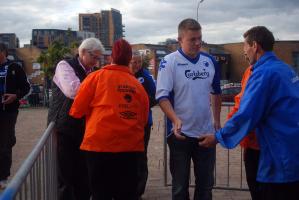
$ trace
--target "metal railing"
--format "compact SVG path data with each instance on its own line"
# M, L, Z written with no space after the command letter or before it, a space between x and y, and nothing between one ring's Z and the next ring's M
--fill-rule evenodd
M244 191L248 191L248 189L243 161L243 148L239 147L229 150L221 147L217 144L216 151L216 158L214 174L214 189L231 190ZM164 137L164 163L168 163L164 165L164 186L172 186L171 182L168 177L170 177L169 164L169 159L168 161L169 154L166 137ZM222 105L222 112L224 111L222 118L225 118L227 114L230 110L234 103L230 103L224 102ZM190 186L194 186L194 180L193 165L191 165L190 176ZM167 126L165 124L165 134L167 130Z
M21 200L57 200L57 158L56 147L57 143L56 134L54 134L54 123L52 122L48 127L37 144L22 165L7 187L0 196L0 200L10 200L14 199Z

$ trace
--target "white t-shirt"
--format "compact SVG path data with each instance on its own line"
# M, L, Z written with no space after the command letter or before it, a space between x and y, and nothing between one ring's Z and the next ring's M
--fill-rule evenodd
M181 132L190 137L197 137L204 133L210 133L214 131L213 123L211 114L210 103L210 93L215 94L221 94L220 83L220 74L218 65L211 55L200 52L196 58L192 59L185 55L181 49L180 49L175 52L171 53L161 60L158 75L157 82L156 99L159 100L163 98L168 98L172 104L176 114L182 121L182 127ZM172 124L168 122L168 126ZM166 133L170 135L170 131ZM169 126L168 130L171 130Z

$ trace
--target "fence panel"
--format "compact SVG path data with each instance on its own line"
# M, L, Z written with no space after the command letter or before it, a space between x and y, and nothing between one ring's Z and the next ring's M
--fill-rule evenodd
M244 191L248 191L248 189L243 161L243 152L242 148L238 146L237 148L229 150L223 148L219 145L217 145L216 150L216 159L214 175L214 189L233 190ZM169 150L167 144L165 136L164 139L164 163L168 163L164 167L164 182L165 186L171 186L171 175L169 169ZM224 124L227 115L234 104L232 103L222 103L222 109L221 114L222 124ZM193 164L191 164L190 177L190 186L194 186L194 179ZM165 134L166 132L167 126L164 125L165 129Z
M57 154L56 150L57 142L56 136L54 133L54 123L52 122L48 127L41 138L28 157L23 163L22 165L7 187L0 196L0 200L13 200L11 199L20 200L57 200Z

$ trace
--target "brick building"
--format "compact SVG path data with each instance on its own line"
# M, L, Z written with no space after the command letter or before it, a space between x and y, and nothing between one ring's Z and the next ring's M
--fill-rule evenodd
M44 75L40 64L36 61L39 56L40 56L41 51L42 50L36 47L30 47L28 48L20 48L16 49L16 55L22 60L24 65L24 69L27 75L27 77L30 83L40 85L44 83Z
M139 51L144 59L148 59L149 63L149 66L147 66L148 69L156 80L157 76L157 75L159 64L162 58L171 52L167 47L166 45L145 44L133 44L132 47L133 51Z
M225 72L227 73L227 77L226 78L232 82L238 82L241 80L242 76L243 73L248 66L248 62L246 61L244 56L243 53L243 43L241 42L239 43L233 43L218 45L226 52L230 55L230 59L229 62L228 67ZM298 72L299 72L299 41L276 41L274 47L274 52L278 57L291 66Z

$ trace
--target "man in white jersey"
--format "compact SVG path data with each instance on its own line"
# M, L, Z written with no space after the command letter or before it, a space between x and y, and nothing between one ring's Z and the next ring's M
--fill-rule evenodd
M212 200L213 174L215 159L215 148L203 148L198 145L198 137L210 130L212 131L220 128L221 91L220 86L220 74L219 67L213 57L200 51L202 40L201 26L195 19L185 19L178 25L178 38L181 48L175 52L168 55L161 61L158 74L156 97L161 108L168 118L168 125L172 125L172 128L169 127L167 133L167 140L170 151L170 169L172 176L172 200L185 200L189 199L189 193L188 191L191 157L194 165L195 185L194 200ZM210 104L212 107L214 122L212 119Z

